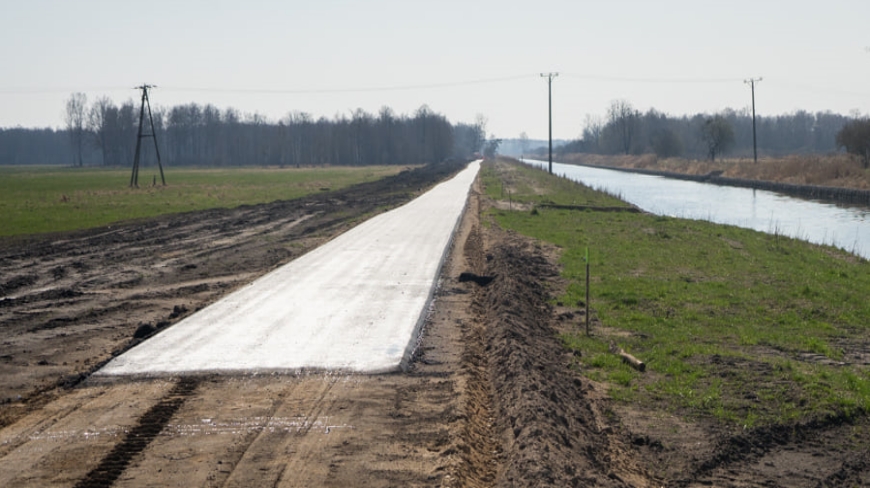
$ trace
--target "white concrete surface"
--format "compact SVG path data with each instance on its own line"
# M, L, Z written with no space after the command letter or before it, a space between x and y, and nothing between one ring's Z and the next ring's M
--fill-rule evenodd
M479 162L474 162L452 179L442 183L406 205L375 217L181 321L109 362L97 375L153 374L218 371L294 371L302 369L336 369L361 372L382 372L397 369L409 351L423 320L453 235L465 206L470 187L479 169Z

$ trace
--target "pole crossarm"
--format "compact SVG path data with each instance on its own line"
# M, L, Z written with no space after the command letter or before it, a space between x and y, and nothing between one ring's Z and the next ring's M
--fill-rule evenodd
M548 90L549 122L549 161L548 170L551 175L552 173L552 82L553 78L558 76L560 74L556 72L552 72L548 73L541 73L540 77L544 77L548 79Z

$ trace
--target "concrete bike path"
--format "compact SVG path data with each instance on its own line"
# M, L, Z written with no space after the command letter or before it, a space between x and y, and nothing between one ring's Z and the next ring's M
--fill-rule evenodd
M298 371L304 369L329 369L374 373L398 369L412 348L437 283L439 272L466 204L468 193L479 169L477 160L457 175L403 206L370 219L320 247L275 270L172 326L110 361L97 375L146 375L217 372Z

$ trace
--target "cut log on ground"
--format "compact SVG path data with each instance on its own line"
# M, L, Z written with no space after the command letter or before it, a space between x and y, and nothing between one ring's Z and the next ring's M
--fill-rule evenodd
M622 348L618 347L615 343L611 342L610 345L610 352L617 355L621 357L623 361L631 366L635 369L641 372L645 372L645 363L632 355L626 352Z

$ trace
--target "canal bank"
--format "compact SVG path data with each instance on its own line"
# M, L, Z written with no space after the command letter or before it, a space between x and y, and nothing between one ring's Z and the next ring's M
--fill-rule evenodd
M690 178L683 174L673 178L651 173L558 163L553 163L553 173L614 195L648 212L664 216L701 220L747 228L775 235L791 237L818 244L831 245L853 253L866 259L870 258L870 208L857 206L843 206L786 195L775 191L727 185ZM548 166L546 161L525 160L527 164L540 168Z
M866 486L868 479L868 400L870 393L868 334L868 263L838 250L732 226L632 212L600 212L597 207L614 207L619 203L601 200L589 187L565 188L571 181L498 160L482 172L486 195L500 201L489 213L496 227L541 240L534 245L558 255L560 281L544 285L553 292L553 315L564 346L571 351L569 368L581 377L577 385L592 385L609 400L606 434L632 442L631 458L660 477L656 486L762 486ZM611 343L646 363L644 373L631 367L611 352ZM591 328L588 335L584 324L586 303L591 306ZM647 184L658 177L617 173L618 177L636 176ZM591 266L589 299L586 295L586 265ZM547 201L563 208L543 207Z
M643 168L627 168L579 163L559 163L593 168L640 174L719 185L769 191L806 199L845 204L852 204L870 206L870 190L814 185L801 185L772 181L725 177L721 176L722 171L714 171L707 174L701 175L647 169Z

